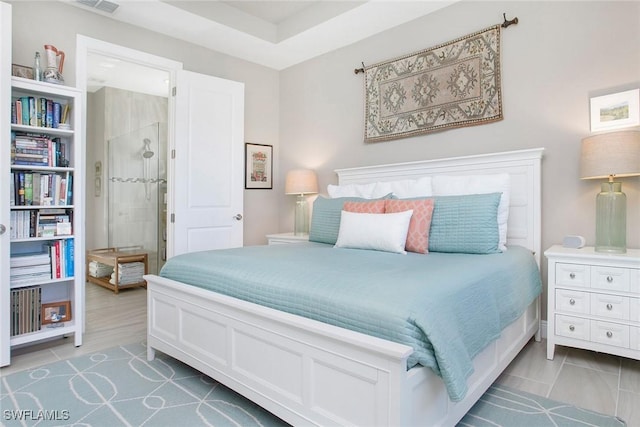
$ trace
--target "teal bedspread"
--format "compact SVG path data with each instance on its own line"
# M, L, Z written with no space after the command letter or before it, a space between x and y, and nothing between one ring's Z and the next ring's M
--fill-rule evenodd
M452 401L462 400L467 390L466 380L472 372L472 358L499 336L502 329L522 314L526 308L541 292L540 274L531 252L525 248L513 247L502 253L483 255L432 253L402 255L376 251L335 248L331 245L316 243L259 246L189 253L169 259L160 272L161 276L316 320L411 346L414 350L408 361L408 368L418 364L429 367L442 377Z

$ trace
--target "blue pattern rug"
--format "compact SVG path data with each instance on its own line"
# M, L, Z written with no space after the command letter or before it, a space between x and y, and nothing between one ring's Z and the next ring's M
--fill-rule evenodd
M160 353L153 362L146 361L146 346L139 344L133 344L57 362L5 376L0 380L0 407L2 411L1 426L150 426L254 426L277 427L289 425L260 407L190 367ZM500 386L492 386L458 425L461 426L625 426L620 420Z

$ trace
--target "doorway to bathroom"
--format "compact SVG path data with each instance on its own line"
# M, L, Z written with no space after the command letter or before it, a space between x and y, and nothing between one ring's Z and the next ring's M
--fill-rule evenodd
M107 200L108 246L114 248L122 248L139 250L148 253L148 272L155 275L162 267L166 258L167 183L166 160L166 127L164 123L157 122L107 140L108 169L106 173L107 181Z

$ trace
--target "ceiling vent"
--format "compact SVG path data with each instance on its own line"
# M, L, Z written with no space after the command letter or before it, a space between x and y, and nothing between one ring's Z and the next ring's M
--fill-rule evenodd
M119 6L119 5L113 2L106 0L76 0L76 2L82 5L99 10L103 12L109 13L113 13Z

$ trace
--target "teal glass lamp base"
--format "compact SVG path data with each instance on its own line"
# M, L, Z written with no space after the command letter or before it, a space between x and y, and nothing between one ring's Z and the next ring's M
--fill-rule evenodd
M626 196L621 190L621 182L608 182L601 185L601 192L597 195L596 202L596 238L595 251L599 252L614 253L626 253Z
M294 235L298 236L305 235L309 233L309 222L308 207L308 203L304 195L298 195L296 202L295 212Z

